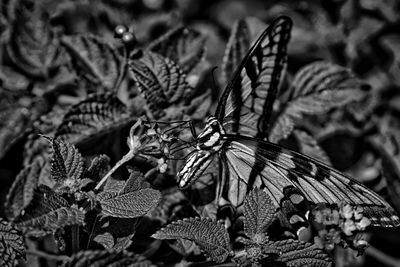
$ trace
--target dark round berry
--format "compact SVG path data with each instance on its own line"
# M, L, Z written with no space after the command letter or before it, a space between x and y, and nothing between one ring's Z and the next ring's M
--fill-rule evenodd
M122 38L123 34L129 31L128 27L124 25L117 25L114 30L114 38Z
M136 38L134 34L130 32L125 32L122 36L122 41L128 49L129 48L133 48L136 44Z

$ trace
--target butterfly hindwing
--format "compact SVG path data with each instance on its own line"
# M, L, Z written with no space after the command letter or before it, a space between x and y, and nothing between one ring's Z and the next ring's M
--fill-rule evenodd
M286 47L289 40L292 23L290 18L282 16L274 21L262 34L249 51L235 72L232 79L226 88L219 102L216 112L217 119L222 123L227 132L260 138L267 138L267 130L282 72L286 62Z
M298 188L311 203L327 203L331 204L345 201L350 204L364 207L364 213L371 221L372 225L389 226L400 225L400 220L391 206L377 194L352 178L316 160L296 152L285 149L269 142L241 136L227 135L228 144L225 152L227 161L226 165L230 176L223 192L223 197L235 206L240 206L243 201L242 195L255 187L259 187L266 191L273 201L276 207L280 207L280 202L285 196L282 189L290 187Z

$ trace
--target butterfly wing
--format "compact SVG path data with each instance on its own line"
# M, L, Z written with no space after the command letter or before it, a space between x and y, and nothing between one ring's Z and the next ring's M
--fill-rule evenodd
M270 119L274 101L276 97L282 71L284 68L286 60L286 47L290 37L290 31L292 26L292 22L290 18L283 16L276 19L261 35L249 51L235 72L232 79L223 93L218 104L215 116L223 125L226 131L233 134L238 134L261 138L267 138L267 130Z
M316 160L296 152L285 149L272 143L252 138L230 135L225 137L228 141L223 154L225 158L225 185L222 191L222 197L237 207L242 205L246 193L255 187L259 187L268 193L276 207L280 207L280 202L285 197L283 193L286 188L294 187L299 189L310 202L317 203L337 203L344 201L350 204L364 207L364 215L371 219L372 225L387 226L400 226L400 220L391 206L377 194L350 177Z

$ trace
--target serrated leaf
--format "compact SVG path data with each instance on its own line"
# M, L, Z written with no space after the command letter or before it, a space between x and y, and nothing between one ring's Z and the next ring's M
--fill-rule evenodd
M362 88L364 84L354 76L350 70L340 66L330 63L321 61L312 63L299 70L293 80L289 98L282 108L271 130L269 137L270 141L275 143L282 139L287 137L293 131L295 123L306 115L317 115L322 114L332 109L362 100L365 95Z
M332 260L325 252L317 247L313 244L291 239L286 239L288 240L284 240L273 242L273 246L275 246L282 253L276 261L285 263L287 266L296 267L308 266L313 267L327 267L333 265Z
M30 1L22 1L24 0L18 2L15 12L17 16L12 26L10 40L6 46L9 57L14 64L20 69L27 74L36 77L47 77L51 71L60 65L60 52L57 39L55 33L51 30L49 16L40 8Z
M35 162L21 170L17 176L10 189L6 197L5 208L6 215L9 220L13 220L20 215L21 211L25 209L30 203L34 195L34 191L37 186L40 173L42 166L39 161L35 161Z
M67 36L63 37L61 42L71 56L76 70L88 83L93 90L98 92L100 87L106 92L111 90L116 91L124 74L125 66L124 61L115 48L114 48L104 40L99 37L88 34L83 35Z
M267 194L262 190L255 188L245 197L244 204L244 217L245 215L244 224L244 230L247 236L251 238L258 234L262 234L267 232L267 229L272 222L275 212L275 208L271 200Z
M102 210L102 214L110 216L124 218L134 218L139 217L144 215L152 208L157 205L161 197L161 193L156 190L149 188L131 192L122 192L118 195L112 194L102 194L99 200Z
M62 265L64 267L81 267L92 266L96 267L117 266L133 266L148 267L153 266L150 261L147 260L142 256L131 252L123 251L118 252L113 250L88 250L86 251L81 251L76 254L72 255L69 260Z
M84 224L84 212L75 207L71 206L62 196L58 194L48 187L41 184L34 192L34 196L29 206L23 211L21 216L16 219L16 227L23 229L33 235L40 236L44 234L53 232L66 226L76 224Z
M97 136L105 134L109 132L114 131L132 122L136 118L128 113L126 106L113 94L94 94L71 108L65 116L64 115L63 121L57 130L55 136L65 141L76 144Z
M191 94L191 88L186 81L186 76L176 63L170 59L149 51L139 59L129 61L131 75L145 99L150 110L156 119L164 116L166 112L164 110L174 104L182 102L184 98Z
M205 54L205 38L197 31L180 26L168 32L150 44L147 49L170 59L178 64L181 68L184 73L189 73L203 58Z
M298 141L299 148L300 152L311 157L319 160L323 162L328 165L332 165L330 160L328 156L324 150L320 147L316 139L305 131L297 129L293 131L294 135Z
M225 261L231 251L229 235L223 225L205 218L190 218L177 221L170 224L153 234L152 237L158 239L175 239L182 238L194 241L194 242L210 256L212 260L218 263L221 263Z
M95 181L98 181L109 171L110 167L110 158L106 155L102 154L92 159L90 166L85 170L84 177L86 177L91 179Z
M25 256L25 246L23 238L20 231L19 231L10 223L0 218L0 262L1 266L16 266L15 260Z
M53 152L51 163L51 176L57 183L56 187L67 188L71 190L76 190L79 186L80 179L82 178L83 168L83 160L82 156L79 152L74 145L55 139L47 138L52 142L52 146Z

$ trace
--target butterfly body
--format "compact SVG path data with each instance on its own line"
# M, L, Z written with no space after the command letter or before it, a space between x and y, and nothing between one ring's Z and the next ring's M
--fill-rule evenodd
M222 170L220 179L217 185L217 196L219 201L228 203L237 208L241 207L248 192L256 187L262 189L270 196L275 207L280 208L288 190L295 189L311 203L338 203L343 200L352 205L363 206L365 215L371 220L372 225L387 226L400 226L400 221L392 207L377 194L352 178L334 169L319 161L297 152L282 147L267 141L270 121L281 75L285 67L286 59L286 47L289 40L292 23L289 17L279 17L262 33L241 62L220 98L215 115L208 118L205 128L196 139L196 144L195 148L188 157L185 164L178 173L178 185L182 188L186 187L199 178L212 161L216 159L220 161ZM292 215L293 223L304 221L305 217L300 218Z

